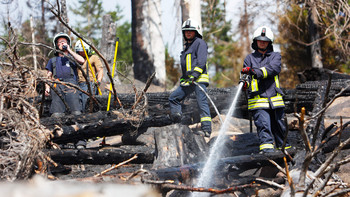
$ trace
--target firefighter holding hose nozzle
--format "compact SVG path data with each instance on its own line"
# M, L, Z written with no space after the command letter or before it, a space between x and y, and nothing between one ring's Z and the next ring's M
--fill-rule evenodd
M272 44L274 40L274 35L270 28L265 26L263 26L258 28L254 33L252 47L255 51L247 56L244 61L243 68L241 72L242 76L249 76L244 79L242 77L240 82L244 82L242 90L247 90L248 96L248 109L252 114L259 138L260 148L259 146L260 153L265 153L274 152L275 148L279 149L283 148L283 143L286 136L286 126L284 122L284 110L285 106L282 97L283 93L280 87L279 78L279 74L281 70L281 56L279 52L274 52ZM291 148L291 146L286 140L285 149Z

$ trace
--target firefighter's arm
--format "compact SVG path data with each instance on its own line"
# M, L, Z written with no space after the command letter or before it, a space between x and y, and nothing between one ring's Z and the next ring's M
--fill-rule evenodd
M279 74L281 70L281 57L280 53L274 53L270 56L270 60L267 64L260 68L255 70L258 78L263 78L274 77L274 76Z
M207 49L207 45L204 42L199 44L197 52L197 63L198 63L193 70L192 75L196 80L201 74L202 74L204 70L206 70L207 57L208 53Z
M73 51L69 46L68 44L67 47L68 45L67 50L69 53L70 54L71 54L74 59L81 65L83 65L85 61L85 59L81 56Z

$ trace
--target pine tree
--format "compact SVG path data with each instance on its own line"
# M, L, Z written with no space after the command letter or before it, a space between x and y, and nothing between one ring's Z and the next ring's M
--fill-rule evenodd
M84 20L79 21L77 25L76 30L83 35L86 36L87 39L94 40L94 44L97 44L98 34L99 33L101 29L102 19L104 12L102 5L102 0L79 0L78 3L79 3L76 9L74 8L70 8L70 9L76 16L80 16Z
M229 32L231 31L231 21L226 21L225 16L225 3L221 3L220 1L205 0L202 7L202 17L203 35L203 39L207 42L209 49L209 59L208 57L209 67L214 65L215 69L215 75L212 80L215 86L220 87L225 87L234 85L238 83L239 77L239 71L242 65L240 61L241 57L241 51L238 44L232 40L232 36Z

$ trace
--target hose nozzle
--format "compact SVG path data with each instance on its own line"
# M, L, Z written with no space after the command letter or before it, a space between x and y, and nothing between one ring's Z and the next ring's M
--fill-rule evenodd
M248 81L249 77L249 75L248 74L244 74L240 73L240 78L239 83L244 83Z

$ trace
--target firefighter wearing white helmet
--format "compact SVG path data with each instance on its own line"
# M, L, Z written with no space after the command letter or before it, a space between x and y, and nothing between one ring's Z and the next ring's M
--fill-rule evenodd
M281 71L281 54L273 51L272 44L274 40L273 34L270 28L263 26L258 28L254 33L252 47L255 51L247 56L244 61L243 68L241 73L249 75L248 80L244 81L244 89L246 89L248 93L248 109L251 113L258 133L260 146L259 150L262 154L273 152L277 149L286 148L292 148L287 139L284 148L283 143L286 137L286 126L284 123L284 109L285 105L282 97L283 93L280 86L279 79L279 74Z
M60 81L75 84L77 85L78 75L77 70L78 64L84 64L84 58L73 51L72 51L70 47L71 41L70 37L64 33L59 33L54 36L53 40L53 44L56 50L60 50L60 53L56 52L54 57L49 60L46 66L47 73L47 77L52 80ZM52 99L50 109L51 116L56 117L61 117L65 115L65 113L70 113L78 116L81 112L81 108L79 104L79 94L73 89L62 84L54 84L54 83L50 85L46 84L45 89L45 95L48 96L51 94ZM68 103L69 111L66 107L61 98L64 98L64 102ZM51 91L51 87L55 89L55 91ZM72 59L76 61L70 60Z
M253 40L252 47L254 50L258 50L259 49L265 51L268 49L272 50L273 52L273 48L272 44L274 40L274 36L272 31L269 27L265 26L260 26L262 27L257 28L254 33L253 36ZM269 42L267 47L265 48L258 48L257 42L258 40L261 41L265 41Z
M196 37L198 37L202 39L202 29L199 24L198 22L193 19L189 19L185 21L182 26L182 32L185 40L187 40L187 38L185 36L184 32L187 31L195 31L196 33Z
M206 42L202 38L202 30L198 22L192 19L187 19L182 26L182 31L185 42L183 51L181 52L180 59L182 74L180 81L180 86L170 95L169 100L172 121L175 123L181 122L182 113L181 102L194 91L196 94L197 102L200 112L201 130L196 132L196 133L210 138L211 130L211 119L209 107L206 95L202 92L201 87L205 92L209 82L208 67L207 62L208 48Z

